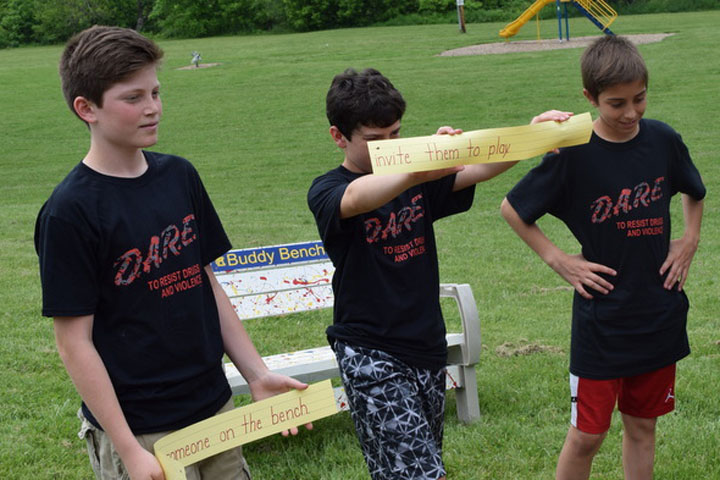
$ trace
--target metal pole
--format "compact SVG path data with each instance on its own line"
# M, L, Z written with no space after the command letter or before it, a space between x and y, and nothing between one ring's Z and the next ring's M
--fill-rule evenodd
M562 42L562 22L560 4L560 0L556 0L556 10L558 21L558 37L560 42Z
M458 20L459 26L461 33L466 33L466 29L464 15L464 0L457 0L457 4Z

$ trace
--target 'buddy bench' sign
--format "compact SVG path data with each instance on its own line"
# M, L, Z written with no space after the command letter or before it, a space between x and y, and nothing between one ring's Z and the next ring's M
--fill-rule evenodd
M286 265L304 261L329 260L321 241L283 245L236 250L232 250L217 259L211 266L216 273L227 271L260 267L267 267L275 265Z
M231 250L213 262L212 267L218 280L227 293L240 319L256 318L330 307L334 303L331 282L334 268L326 253L321 241L307 242L245 249Z

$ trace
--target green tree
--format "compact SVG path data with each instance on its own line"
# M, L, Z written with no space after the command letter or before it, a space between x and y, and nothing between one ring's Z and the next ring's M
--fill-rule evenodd
M369 25L376 22L384 21L404 13L412 13L418 9L418 0L300 0L283 0L287 20L291 28L301 31L325 29L346 26L354 26Z
M33 26L36 21L32 2L27 0L5 0L0 5L0 47L15 46L33 42Z
M336 26L336 14L338 6L338 0L283 0L285 11L289 26L294 30L300 31L317 30L329 28Z
M200 2L193 0L156 0L150 18L157 26L161 35L172 37L182 37L186 38L203 37L224 33L223 10L220 0L211 0Z
M133 28L137 27L137 0L24 0L33 4L36 22L33 28L33 37L36 43L50 43L63 42L75 33L94 25L112 25Z
M401 14L410 13L417 11L419 2L415 0L338 0L337 16L338 26L362 26L384 21L395 17Z
M154 5L154 0L136 0L135 19L136 17L135 26L135 30L140 31L144 31L150 15Z

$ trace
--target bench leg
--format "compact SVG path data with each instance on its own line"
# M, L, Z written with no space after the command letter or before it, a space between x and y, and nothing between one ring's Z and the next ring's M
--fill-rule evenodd
M480 417L478 392L477 385L476 372L473 364L470 366L461 366L460 371L463 377L462 387L456 389L456 405L458 418L465 423L471 423Z

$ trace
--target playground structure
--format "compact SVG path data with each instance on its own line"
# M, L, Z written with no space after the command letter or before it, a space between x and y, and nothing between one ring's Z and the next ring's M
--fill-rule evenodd
M541 9L547 5L554 3L556 7L558 22L558 36L560 41L562 41L562 24L561 3L563 7L565 20L566 40L569 40L569 30L567 10L567 4L570 3L599 28L604 34L613 34L609 27L617 17L617 13L608 3L603 0L535 0L519 17L505 26L498 34L506 40L518 33L518 30L535 16L539 19L538 15ZM539 36L539 26L538 28L538 38Z

